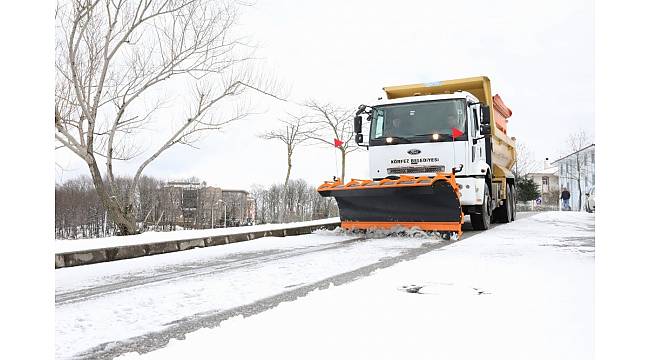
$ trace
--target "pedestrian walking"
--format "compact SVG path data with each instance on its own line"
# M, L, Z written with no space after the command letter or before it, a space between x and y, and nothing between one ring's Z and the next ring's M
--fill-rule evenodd
M562 192L560 198L562 201L562 210L565 211L570 211L571 209L569 202L570 196L570 192L566 189L568 188L564 187Z

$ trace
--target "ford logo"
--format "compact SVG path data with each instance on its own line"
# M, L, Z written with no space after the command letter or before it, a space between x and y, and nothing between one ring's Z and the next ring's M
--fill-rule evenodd
M421 151L417 149L412 149L408 151L408 154L412 155L416 155L421 153Z

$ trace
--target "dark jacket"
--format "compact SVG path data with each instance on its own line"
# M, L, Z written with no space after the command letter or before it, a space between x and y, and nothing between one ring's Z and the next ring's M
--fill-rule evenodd
M563 190L565 191L562 191L561 195L561 199L567 200L570 199L570 192L567 190Z

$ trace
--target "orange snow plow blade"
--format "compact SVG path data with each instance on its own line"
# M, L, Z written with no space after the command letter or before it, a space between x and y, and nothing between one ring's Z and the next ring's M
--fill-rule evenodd
M337 201L341 222L341 227L348 229L390 229L395 227L416 228L426 231L433 231L462 234L461 228L464 217L460 203L460 191L453 174L447 173L440 173L433 177L417 177L402 175L398 179L366 180L358 180L354 179L344 185L341 181L327 181L318 188L320 195L326 197L334 197Z

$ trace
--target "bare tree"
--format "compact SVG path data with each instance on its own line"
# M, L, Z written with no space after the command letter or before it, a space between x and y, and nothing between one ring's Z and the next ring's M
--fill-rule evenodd
M538 165L535 159L534 155L527 147L523 142L517 140L516 147L516 159L515 164L513 168L516 179L517 178L525 177L529 174L537 170Z
M85 175L74 179L70 179L55 186L55 217L57 221L55 225L56 236L60 238L89 237L107 236L113 233L113 225L107 218L107 213L98 196L91 178ZM134 215L137 221L145 223L156 207L158 202L158 191L161 181L147 176L142 176L134 201ZM132 178L115 177L116 196L121 199L125 197L127 189L131 184Z
M582 209L582 192L583 194L582 183L588 161L588 154L581 154L579 151L591 144L591 140L584 130L581 130L570 135L567 140L567 146L570 153L572 154L566 165L566 175L567 179L574 180L576 181L578 188L579 195L578 200L578 209Z
M101 202L122 235L137 233L133 207L137 186L145 168L167 150L177 144L193 145L204 131L220 129L227 124L247 116L246 107L233 101L247 89L253 89L268 95L273 93L273 82L254 72L251 51L242 40L232 35L237 16L237 6L225 1L191 0L72 0L57 7L56 53L55 136L59 147L65 147L80 157L87 165ZM166 83L165 89L173 89L184 83L193 89L193 93L180 95L173 104L185 109L186 116L177 118L168 137L149 154L136 144L142 143L142 132L164 104L161 87ZM142 155L144 159L137 168L124 199L118 197L115 190L114 162L130 160ZM234 108L230 112L221 107L217 117L212 110L224 102ZM100 161L105 162L105 178L100 171Z
M283 130L270 130L260 135L261 138L268 140L280 140L286 145L287 151L287 171L284 184L285 188L288 183L292 166L292 158L295 148L301 143L307 140L304 129L303 116L298 117L288 113L289 120L278 120L285 125Z
M319 195L315 188L302 179L291 179L285 187L280 184L276 184L266 187L255 185L251 191L251 195L255 201L256 215L256 222L260 224L267 223L275 223L287 221L302 221L326 218L334 216L338 216L338 209L333 198L325 198Z
M56 184L55 189L55 237L60 238L97 237L107 235L103 232L106 227L104 223L104 211L94 190L91 179L86 176L81 176L74 179L70 179L60 184Z
M323 104L311 99L304 104L312 113L311 119L306 121L309 127L306 132L305 136L309 139L315 140L317 144L326 144L330 146L335 146L334 141L336 139L342 142L337 148L340 152L341 158L341 181L345 181L346 156L350 153L359 149L354 140L355 135L353 129L353 123L352 121L355 110L348 110L329 104Z

